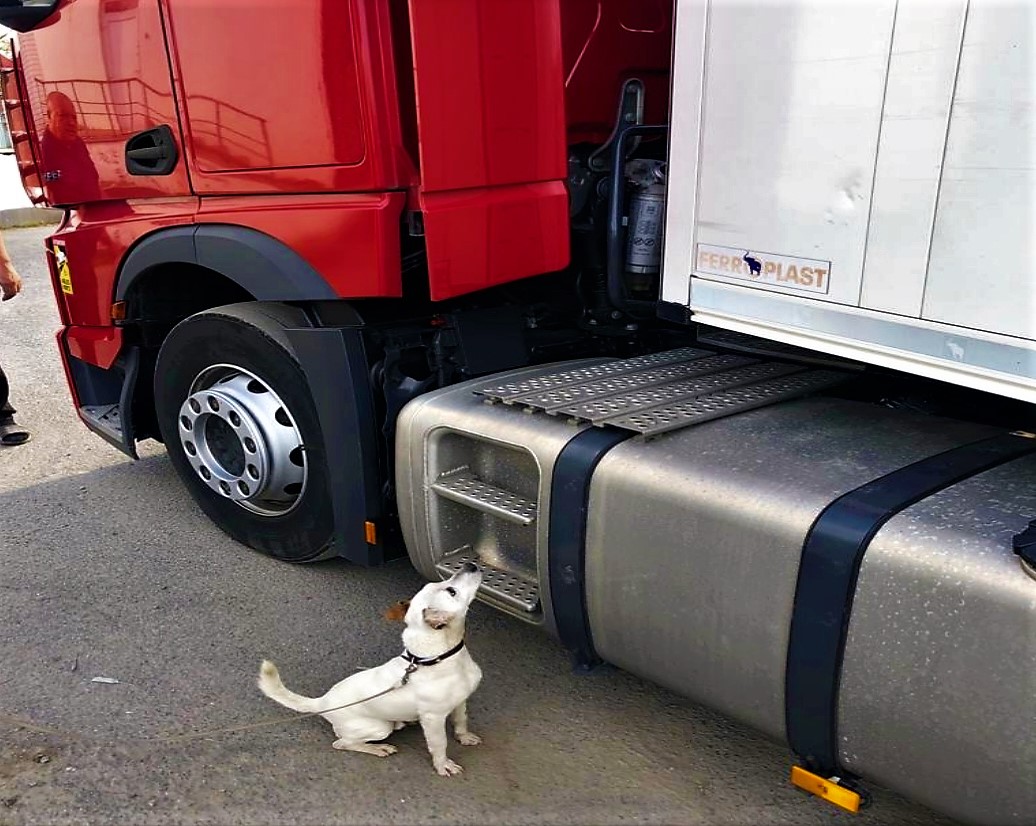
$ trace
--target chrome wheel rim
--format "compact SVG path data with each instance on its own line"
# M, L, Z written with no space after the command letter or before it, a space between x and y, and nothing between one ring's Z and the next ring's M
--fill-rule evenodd
M178 414L178 432L185 456L200 479L218 495L251 512L264 516L283 516L295 508L304 494L308 478L308 463L301 433L290 410L267 382L248 370L229 364L208 367L196 376Z

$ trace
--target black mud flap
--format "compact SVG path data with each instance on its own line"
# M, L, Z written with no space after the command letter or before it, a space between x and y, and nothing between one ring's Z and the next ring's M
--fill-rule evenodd
M362 332L355 328L288 328L286 333L309 385L323 436L334 519L334 547L343 558L365 566L377 566L387 560L383 539L384 508L377 450L379 443Z
M129 346L124 348L117 361L110 369L104 369L70 355L64 335L60 340L68 370L70 380L79 403L78 412L80 418L88 428L131 458L138 459L133 418L133 401L140 368L141 354L139 347Z

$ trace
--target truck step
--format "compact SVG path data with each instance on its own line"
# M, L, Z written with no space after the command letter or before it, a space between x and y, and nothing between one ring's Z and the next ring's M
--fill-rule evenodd
M712 352L696 348L686 347L657 353L544 375L516 382L512 382L478 389L474 391L490 400L513 404L521 397L536 393L656 367L716 355Z
M780 361L765 361L745 355L720 354L688 347L655 354L541 375L534 378L475 389L475 393L490 402L500 402L554 415L562 415L600 427L609 426L630 430L648 437L817 392L845 380L846 373Z
M81 416L95 427L105 433L114 440L121 442L123 438L123 430L121 422L120 408L118 404L107 404L103 405L89 405L80 407L79 412Z
M560 408L553 412L557 414L590 421L601 427L617 416L638 412L665 404L692 399L710 393L802 371L802 366L775 362L759 363L745 358L746 366L682 381L678 381Z
M431 486L432 490L443 497L491 515L522 525L530 525L535 521L537 509L536 503L479 479L469 468L464 467L442 475Z
M624 429L632 430L644 436L655 436L674 430L800 397L834 386L846 379L843 373L825 370L815 370L769 380L737 388L712 393L689 400L666 404L605 420L607 424Z
M511 403L525 406L551 413L580 401L610 396L617 393L651 387L754 363L755 360L741 356L727 355L714 355L689 361L630 372L568 387L556 388L514 398Z
M437 563L436 568L439 573L448 577L460 570L466 562L475 562L483 571L483 580L479 593L488 600L527 613L535 613L539 607L539 597L537 583L531 580L483 563L468 545L456 551L444 557Z

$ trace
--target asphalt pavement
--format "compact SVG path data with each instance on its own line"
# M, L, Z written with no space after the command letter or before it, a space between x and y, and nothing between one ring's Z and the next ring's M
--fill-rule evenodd
M259 694L254 681L261 658L273 658L290 688L315 696L358 667L375 665L399 653L399 627L381 618L384 608L420 588L422 578L403 560L373 571L334 561L302 567L279 563L236 544L207 521L182 489L160 445L147 443L134 463L85 429L73 412L53 337L59 323L41 245L47 229L21 229L3 233L25 282L23 295L0 306L0 361L9 375L19 421L33 431L32 442L0 453L0 824L540 824L843 824L853 817L800 793L786 783L792 757L785 747L661 688L615 669L577 677L556 641L479 603L469 617L469 646L486 676L469 704L472 728L485 744L468 749L451 742L450 753L467 771L449 780L434 774L419 728L409 727L390 738L401 750L387 760L331 750L331 728L320 719L297 719ZM930 811L879 788L860 824L949 824ZM287 720L282 725L182 739L178 736L273 719Z

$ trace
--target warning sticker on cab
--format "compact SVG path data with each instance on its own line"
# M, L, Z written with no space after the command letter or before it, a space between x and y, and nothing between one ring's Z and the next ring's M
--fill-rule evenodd
M824 294L828 293L832 266L828 261L781 255L748 249L740 249L715 245L697 244L694 273L713 275L742 280L768 286L772 285L789 289Z
M62 292L69 295L73 295L73 289L68 261L63 247L55 243L53 249L55 257L55 262L59 281Z

